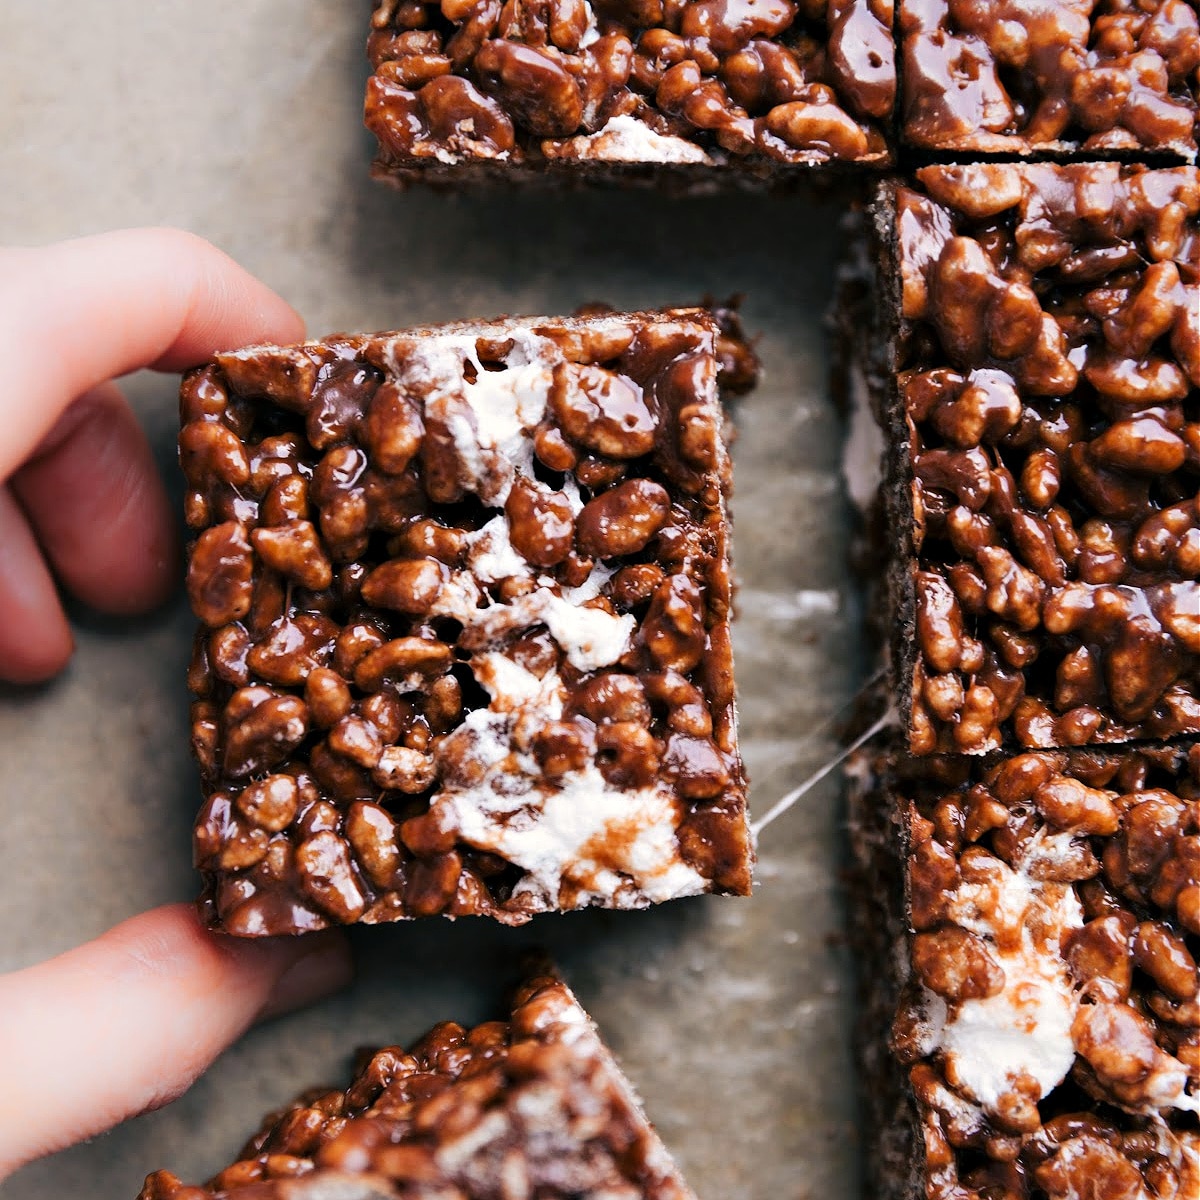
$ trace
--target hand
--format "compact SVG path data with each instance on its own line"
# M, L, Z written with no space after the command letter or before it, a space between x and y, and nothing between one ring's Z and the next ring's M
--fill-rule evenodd
M41 681L63 668L74 646L55 581L90 606L121 615L146 610L166 599L178 580L175 524L143 434L112 378L145 366L174 372L216 351L261 341L293 341L303 336L303 322L289 306L211 245L191 235L169 230L138 230L98 236L38 249L0 249L0 588L0 677L16 683ZM131 919L95 941L44 964L0 977L0 1178L30 1159L68 1145L178 1096L254 1020L299 1006L346 983L351 968L346 943L336 935L243 942L204 932L191 906L173 905Z

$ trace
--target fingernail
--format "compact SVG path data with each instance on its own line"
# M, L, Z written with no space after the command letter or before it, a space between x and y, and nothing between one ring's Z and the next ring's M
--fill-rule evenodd
M275 983L259 1015L260 1020L280 1015L308 1005L346 987L353 977L353 961L348 941L339 931L306 936L302 940L307 948L283 973Z

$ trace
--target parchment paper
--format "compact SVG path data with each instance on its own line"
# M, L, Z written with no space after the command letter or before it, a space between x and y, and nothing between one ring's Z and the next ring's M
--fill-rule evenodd
M832 740L808 735L851 694L861 658L844 551L849 515L839 478L837 417L826 395L822 318L831 290L839 204L761 197L670 199L645 192L452 197L393 193L366 178L371 145L359 124L369 3L325 0L77 0L72 6L7 0L0 43L0 241L31 244L124 225L178 223L214 240L290 299L317 333L512 312L561 313L592 299L635 308L744 291L747 326L760 333L765 382L739 412L735 551L742 585L737 639L743 739L758 813L830 753ZM649 1111L703 1200L848 1200L857 1190L849 973L839 938L839 788L829 780L763 836L758 891L749 902L707 897L646 912L541 918L517 933L475 921L357 930L360 977L351 993L252 1032L182 1100L109 1135L28 1168L0 1187L5 1200L132 1200L146 1172L165 1166L196 1182L227 1163L264 1112L310 1084L343 1080L355 1045L411 1040L440 1018L474 1021L497 1013L518 947L537 942L554 952L643 1095ZM121 624L78 614L79 650L67 675L43 690L0 693L0 970L19 968L81 942L140 909L195 894L188 839L198 789L187 751L185 671L192 621L180 599L166 613ZM175 380L142 375L128 385L175 493Z

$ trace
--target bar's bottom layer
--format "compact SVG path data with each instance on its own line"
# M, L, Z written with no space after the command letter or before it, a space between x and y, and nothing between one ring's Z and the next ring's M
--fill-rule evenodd
M1179 1200L1200 1194L1200 976L1200 744L1173 747L1029 753L986 760L912 759L890 750L863 751L848 768L854 861L854 928L864 984L862 1059L875 1184L870 1194L886 1200Z
M838 160L793 164L781 168L769 163L735 161L721 164L637 161L593 161L574 159L541 159L517 163L487 159L441 162L437 159L395 163L378 157L371 166L371 177L377 181L405 191L413 185L443 190L477 187L504 189L571 190L599 186L652 190L678 196L749 193L839 195L848 187L857 187L862 177L887 169L886 159L859 162Z
M188 1187L167 1170L149 1176L138 1200L535 1200L575 1200L695 1200L641 1109L639 1101L586 1014L564 983L549 974L533 978L516 993L510 1020L489 1022L469 1030L452 1023L441 1023L408 1051L398 1046L364 1054L347 1091L312 1091L266 1120L236 1162L203 1187Z

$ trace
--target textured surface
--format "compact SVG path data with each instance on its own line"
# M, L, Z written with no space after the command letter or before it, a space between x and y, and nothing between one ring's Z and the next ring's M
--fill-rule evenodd
M1198 1033L1196 933L1200 926L1200 886L1196 878L1199 745L1174 748L1079 750L997 757L986 765L961 755L915 759L887 750L861 757L851 769L851 810L864 920L859 931L866 956L901 989L891 1047L908 1074L909 1100L878 1111L879 1195L954 1200L980 1196L1017 1200L1033 1195L1058 1200L1140 1194L1143 1179L1157 1196L1194 1195L1200 1181L1195 1054ZM902 1143L901 1130L916 1121L916 1149ZM927 1187L907 1185L910 1165Z
M203 1186L188 1185L166 1170L148 1176L138 1200L204 1200L213 1195L259 1200L313 1200L345 1190L345 1200L503 1200L551 1193L610 1197L614 1200L695 1200L584 1010L561 979L551 974L530 977L513 996L509 1017L468 1028L442 1021L410 1048L396 1046L361 1052L347 1090L308 1090L283 1110L267 1115L236 1161Z
M594 297L632 308L745 290L747 326L760 333L766 381L740 415L735 511L741 618L735 637L742 691L743 744L758 812L827 754L830 742L798 742L848 696L858 640L844 561L845 509L836 473L838 432L825 393L820 316L830 288L836 210L765 198L667 200L646 194L468 199L395 194L366 180L372 140L360 130L367 4L214 0L204 4L80 0L67 24L52 6L17 5L0 46L0 178L21 183L0 190L0 233L23 243L143 222L178 222L216 240L295 302L315 333L517 311L562 312ZM468 922L361 931L362 980L350 995L253 1033L182 1102L0 1184L3 1200L48 1200L64 1195L127 1200L153 1166L198 1179L221 1167L262 1113L318 1080L344 1078L354 1045L411 1040L441 1018L472 1022L495 1013L517 946L548 943L638 1087L654 1120L702 1200L848 1199L859 1152L851 1130L847 981L829 940L841 926L835 902L836 791L822 790L765 835L755 898L684 901L653 912L541 918L517 933ZM120 627L86 623L72 671L47 691L0 700L0 767L9 869L0 885L0 968L29 963L91 936L135 910L196 893L187 840L198 797L186 746L186 695L182 685L192 621L181 598L166 615ZM164 462L172 457L177 422L175 380L143 378L130 388Z
M983 152L1109 154L1171 151L1193 160L1197 111L1196 70L1200 47L1195 5L1187 0L1070 0L1048 5L1032 0L902 0L899 16L904 94L901 105L904 140L909 145L953 151L969 157Z
M911 527L915 638L905 633L897 655L908 690L909 651L919 651L911 676L910 746L914 753L987 751L1000 745L1065 746L1165 737L1200 731L1197 696L1200 532L1196 527L1200 384L1196 234L1200 177L1194 167L1149 171L1106 164L1065 166L994 164L921 169L913 186L896 190L895 238L901 289L895 401L890 434L906 451L905 476L890 493L898 525Z
M194 746L207 799L196 824L196 863L206 873L205 918L216 927L250 936L449 914L521 924L536 913L594 907L626 909L708 892L749 895L752 857L734 712L727 504L731 465L721 430L734 373L756 375L747 346L723 337L708 312L696 310L478 322L224 354L187 375L182 388L181 460L189 483L187 593L199 623L190 673Z
M891 0L696 0L454 0L426 3L379 0L368 49L374 73L367 88L364 118L381 143L376 168L382 177L460 179L468 173L512 174L558 167L560 176L622 172L650 179L649 163L707 187L722 169L769 179L791 166L839 161L879 163L887 159L884 138L895 98Z

